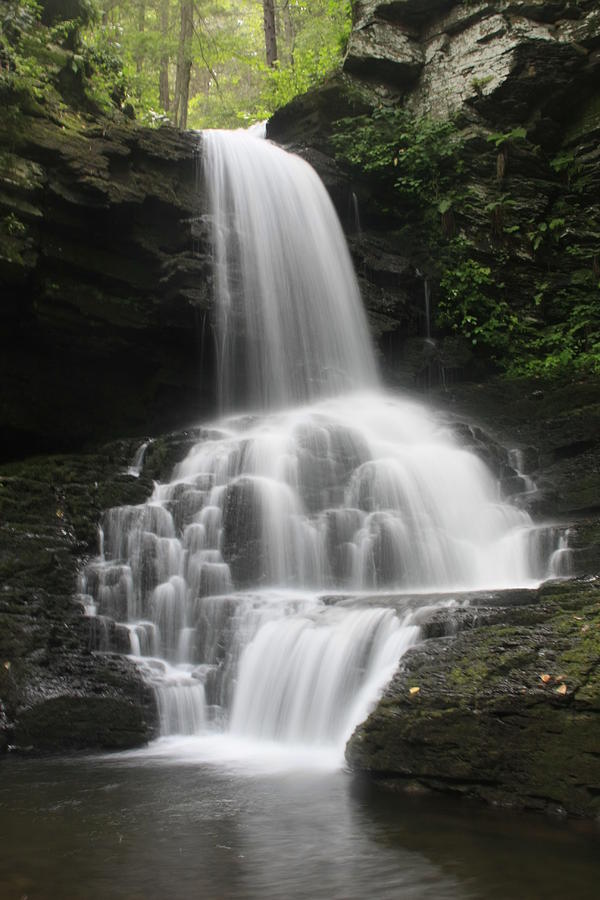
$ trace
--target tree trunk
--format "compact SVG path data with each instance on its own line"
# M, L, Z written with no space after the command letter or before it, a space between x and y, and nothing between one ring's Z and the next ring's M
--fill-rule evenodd
M138 13L138 32L142 34L145 30L145 19L146 5L145 0L139 0ZM142 71L143 63L143 54L141 50L138 50L136 62L136 70L138 74Z
M295 35L294 26L290 9L290 0L283 0L282 8L281 9L283 22L284 36L290 65L293 67L294 63L294 55Z
M263 10L264 28L267 66L273 67L278 57L277 51L276 30L275 13L274 0L263 0Z
M169 55L165 52L160 58L159 81L159 98L162 109L168 113L170 106L169 83ZM160 24L161 36L165 44L168 36L169 20L169 0L161 0L160 5Z
M191 73L191 41L193 30L193 0L181 0L180 8L181 12L181 21L177 64L175 94L173 113L173 121L180 128L184 130L187 126L187 121L190 79Z

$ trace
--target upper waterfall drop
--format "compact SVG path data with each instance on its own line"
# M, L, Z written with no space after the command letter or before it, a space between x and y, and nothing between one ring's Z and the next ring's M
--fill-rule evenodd
M376 385L378 381L374 353L357 283L344 235L328 193L312 167L299 157L244 131L208 131L202 133L205 179L214 258L214 285L216 316L219 400L222 410L280 408Z

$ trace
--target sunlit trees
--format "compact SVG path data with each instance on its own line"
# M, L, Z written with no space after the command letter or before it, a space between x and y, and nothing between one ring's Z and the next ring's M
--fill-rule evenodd
M277 107L316 83L339 65L350 26L350 0L98 0L102 13L85 38L89 43L120 54L129 94L128 99L140 117L147 121L158 121L165 116L180 127L236 126L267 116Z

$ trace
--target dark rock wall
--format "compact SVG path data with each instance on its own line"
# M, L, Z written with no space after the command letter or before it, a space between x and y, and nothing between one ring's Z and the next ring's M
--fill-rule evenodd
M143 473L137 478L127 472L139 442L121 441L102 446L88 453L36 457L0 465L0 753L10 747L39 752L139 746L157 733L157 714L153 691L145 684L134 664L118 653L104 652L109 644L101 620L88 617L76 597L78 573L85 558L98 553L98 527L103 510L118 505L143 503L151 492L154 479L166 478L195 437L186 432L155 439L147 449ZM128 653L128 646L117 648Z
M76 114L59 118L21 113L14 120L8 117L0 129L0 279L1 286L0 371L3 387L0 405L0 441L4 458L44 450L71 449L93 439L140 433L196 419L213 404L210 329L206 326L209 303L208 266L194 239L192 221L201 210L197 184L198 138L169 129L155 131Z

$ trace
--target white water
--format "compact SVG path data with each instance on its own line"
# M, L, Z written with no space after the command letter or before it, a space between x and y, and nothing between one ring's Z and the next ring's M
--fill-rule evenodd
M245 132L206 131L203 136L206 181L213 233L215 290L217 306L220 400L223 409L268 408L288 405L377 383L374 357L361 300L342 230L328 195L314 170L305 161Z
M366 715L406 651L420 638L419 625L431 600L417 598L424 593L534 585L547 576L557 537L551 529L535 526L527 513L501 499L497 481L479 458L461 446L450 425L418 403L388 395L378 386L373 353L356 282L340 227L324 187L308 164L267 143L242 133L207 132L203 137L214 246L221 402L228 409L249 406L254 412L223 418L211 426L146 505L109 510L104 519L102 556L86 569L84 591L98 613L121 622L120 633L156 688L163 734L212 735L224 735L245 754L248 746L323 749L339 763L347 737ZM381 592L402 592L402 597L386 598Z

